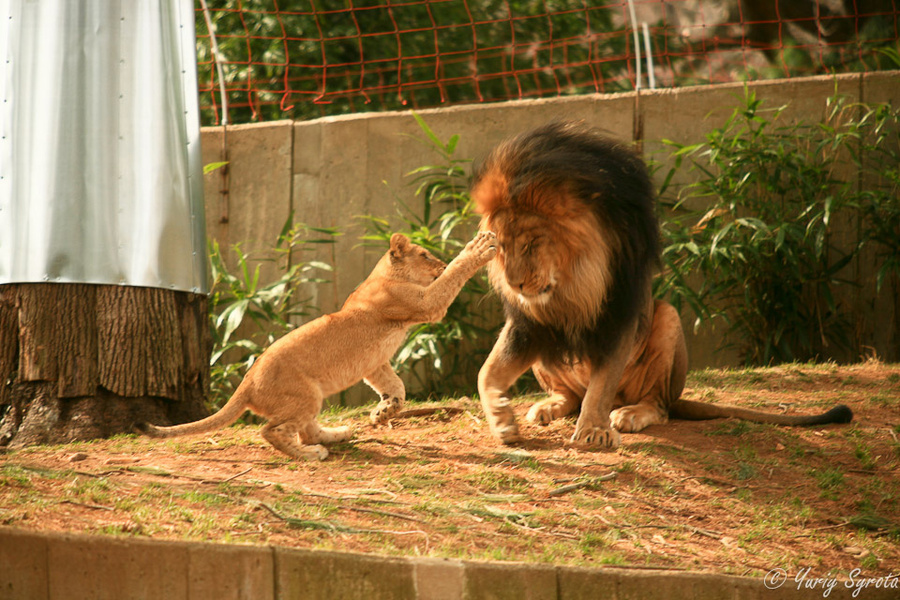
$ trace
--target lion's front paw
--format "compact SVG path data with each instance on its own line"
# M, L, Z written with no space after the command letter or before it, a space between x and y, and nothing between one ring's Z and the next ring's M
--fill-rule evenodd
M491 433L500 441L504 444L512 444L522 441L514 414L508 403L502 403L497 406L485 406L485 413Z
M493 232L487 231L479 231L473 240L469 242L464 250L467 254L471 254L481 264L485 264L496 256L498 244L496 236Z
M585 449L614 450L619 447L621 440L619 432L614 429L592 426L585 427L577 427L575 432L567 444L577 448Z
M394 397L387 397L380 402L370 413L370 421L376 425L384 424L394 416L399 413L402 407L402 402L400 398Z
M520 442L522 440L517 424L513 423L494 430L493 433L503 444L508 445Z

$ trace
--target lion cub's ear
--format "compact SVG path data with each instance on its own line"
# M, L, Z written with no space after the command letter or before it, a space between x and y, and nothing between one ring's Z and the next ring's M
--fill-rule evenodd
M398 260L408 253L411 243L409 239L403 234L396 233L392 235L390 242L390 257L393 263Z

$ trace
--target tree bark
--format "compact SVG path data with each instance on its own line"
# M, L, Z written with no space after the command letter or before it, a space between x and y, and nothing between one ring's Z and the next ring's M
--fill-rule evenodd
M18 447L43 443L59 443L103 437L129 431L136 420L167 424L196 420L208 413L204 402L208 392L210 343L206 296L160 289L88 284L28 284L0 285L0 446Z

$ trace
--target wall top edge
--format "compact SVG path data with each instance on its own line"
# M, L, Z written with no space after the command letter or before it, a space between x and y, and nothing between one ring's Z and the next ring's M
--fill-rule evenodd
M53 544L105 547L111 554L123 548L145 550L152 549L186 554L193 553L213 553L226 551L251 555L262 553L277 553L289 558L311 556L356 562L376 563L375 568L393 566L407 566L412 569L418 566L444 565L461 570L472 569L488 569L510 574L522 569L552 572L560 569L572 572L604 574L630 579L649 577L657 579L706 581L757 582L759 578L722 573L709 570L690 571L657 567L629 566L576 566L515 561L498 561L433 557L399 556L354 551L326 550L282 546L275 544L252 544L160 539L156 538L125 538L87 533L39 531L11 526L0 526L0 543L18 544L24 539L48 545Z
M900 78L900 70L883 71L863 73L829 74L798 78L700 85L674 88L643 89L638 91L607 93L583 94L575 96L554 97L459 105L413 110L366 112L329 116L306 120L287 119L245 124L231 124L227 126L227 131L296 125L313 126L323 124L354 121L361 119L388 119L400 117L407 118L413 113L425 116L436 114L445 115L455 113L463 114L477 111L499 109L516 110L551 104L577 103L592 100L612 101L617 100L634 100L637 96L646 97L707 93L713 90L727 91L747 87L754 89L763 89L783 85L799 85L832 82L839 84L855 83L874 78ZM204 131L222 131L223 125L202 127Z

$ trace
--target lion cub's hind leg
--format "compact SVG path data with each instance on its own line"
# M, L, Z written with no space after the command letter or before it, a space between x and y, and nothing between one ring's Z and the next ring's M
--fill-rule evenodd
M389 363L385 363L374 372L364 378L365 383L371 387L381 398L380 403L370 412L370 419L373 424L384 424L401 411L405 398L405 388L403 382L396 374Z
M353 437L353 433L351 428L347 426L335 427L323 427L317 421L312 421L306 425L300 433L300 440L309 445L320 444L332 444L347 441Z
M327 449L318 443L306 444L300 443L301 426L295 422L289 421L280 424L268 423L261 429L261 435L276 449L293 458L304 460L324 460L329 454Z

